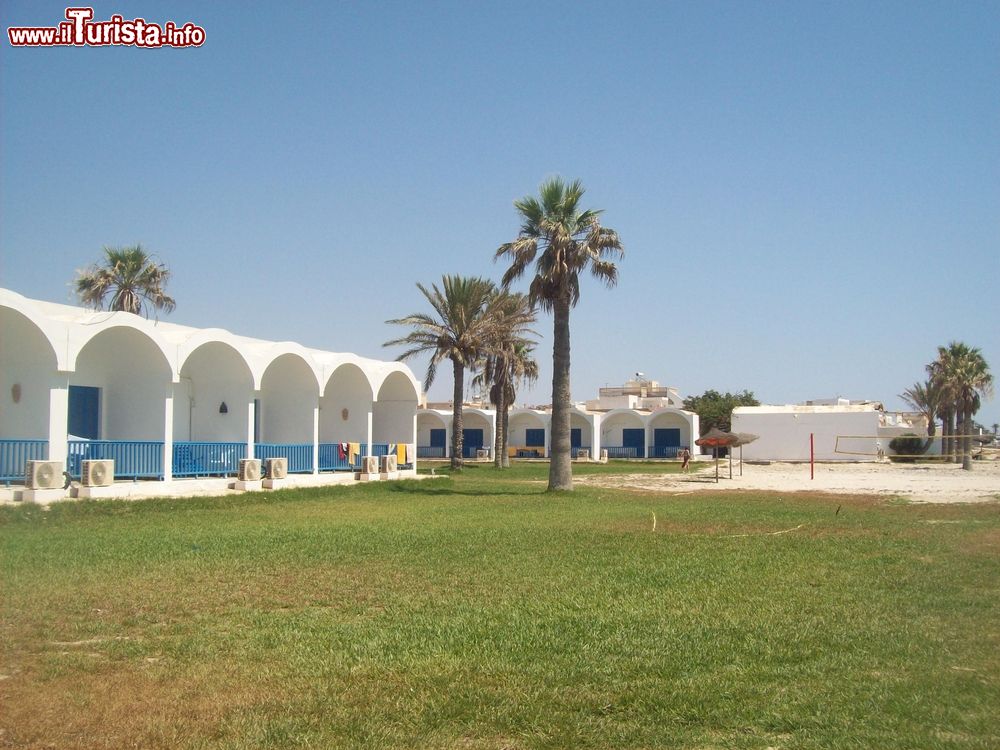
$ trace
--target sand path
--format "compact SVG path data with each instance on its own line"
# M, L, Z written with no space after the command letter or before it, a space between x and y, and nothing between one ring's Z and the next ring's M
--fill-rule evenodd
M959 465L949 464L827 463L815 465L815 479L810 479L809 464L791 463L774 463L767 465L743 465L743 475L739 477L739 463L734 461L733 478L729 479L729 467L727 461L719 460L720 482L715 482L714 465L696 464L698 471L689 475L667 474L637 474L580 476L574 477L574 484L675 493L761 490L780 492L799 492L808 491L860 495L881 495L905 498L914 502L940 503L1000 501L1000 461L976 461L972 471L963 471Z

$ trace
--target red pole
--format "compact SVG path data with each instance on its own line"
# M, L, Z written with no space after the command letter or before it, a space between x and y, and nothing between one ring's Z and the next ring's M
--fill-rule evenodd
M812 481L814 478L814 433L810 433L810 477Z

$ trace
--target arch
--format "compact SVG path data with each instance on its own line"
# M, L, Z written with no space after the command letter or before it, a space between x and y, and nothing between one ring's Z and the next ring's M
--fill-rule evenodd
M218 344L228 347L239 357L250 374L252 388L257 391L260 386L260 379L262 371L258 372L253 363L244 350L243 342L236 336L224 329L216 328L198 330L188 337L178 346L177 365L179 374L183 371L188 361L193 354L206 345L211 344Z
M249 405L254 397L254 377L249 364L243 354L231 343L218 340L217 336L211 336L184 355L180 369L178 385L174 389L174 414L173 436L175 441L246 442L250 429ZM225 413L220 407L226 403Z
M107 317L91 324L74 326L69 332L67 361L69 370L79 370L79 360L83 353L96 338L112 331L132 331L128 334L121 334L134 343L138 341L137 336L145 338L157 351L169 370L171 380L176 382L178 376L175 357L176 349L167 343L154 324L140 317L127 312L102 313Z
M41 335L51 350L55 361L55 368L65 372L68 368L66 356L66 327L54 322L41 311L34 301L5 289L0 289L0 310L6 310L23 318L33 326Z
M680 444L675 447L673 439L667 440L665 444L671 448L680 447L694 448L695 426L693 419L696 414L672 407L663 407L649 414L646 419L648 433L647 438L648 445L657 447L657 430L678 430L679 434L675 432L676 442ZM672 450L654 457L673 457L674 453Z
M646 452L646 424L644 418L636 410L623 408L609 411L600 420L600 444L602 449L608 450L610 457L644 457Z
M449 455L451 440L451 428L452 422L451 415L447 412L423 408L417 410L416 419L417 428L416 443L419 456L430 458L444 458ZM439 440L432 440L431 430L443 430L445 434L443 442Z
M370 420L373 407L373 393L370 381L366 373L355 362L345 362L334 369L327 380L319 402L320 408L319 443L367 442L369 438Z
M550 438L550 429L551 415L547 413L529 409L516 409L511 411L507 424L507 443L511 450L523 450L532 451L540 457L547 455ZM538 440L538 430L542 431L541 441ZM537 431L529 434L529 430Z
M297 343L288 341L272 343L260 342L266 344L258 354L261 375L258 382L258 391L264 388L264 379L271 367L279 360L285 360L289 357L299 358L313 378L317 395L323 387L322 377L316 362L310 350Z
M393 400L414 401L419 400L420 389L419 382L415 380L409 370L399 365L390 365L390 369L382 374L378 379L377 400Z
M0 371L0 439L49 439L50 390L55 387L65 387L65 377L57 376L58 358L50 338L34 319L16 309L4 305L0 307L0 360L4 364Z
M74 368L69 377L71 410L73 398L72 386L81 386L98 389L99 397L95 403L98 434L84 437L98 437L109 440L162 441L165 435L166 421L165 400L171 393L175 373L159 342L140 326L123 324L103 327L89 335L72 357Z
M463 447L466 457L474 457L476 448L492 448L494 444L495 432L495 411L476 408L463 408L463 430L467 431L476 430L482 430L482 445L471 445L463 439ZM454 430L454 419L452 419L452 427Z
M577 407L570 409L571 452L574 457L578 448L586 449L591 451L591 455L597 457L600 443L596 427L599 423L600 416ZM580 430L577 434L579 446L574 439L574 430Z
M414 443L416 439L416 418L418 399L418 392L412 376L400 369L393 369L382 381L379 387L377 398L373 405L372 426L372 440L376 443L394 442L399 443Z
M258 443L312 444L314 439L314 422L319 396L319 385L315 370L311 363L297 351L286 351L271 359L261 378L258 420L259 424Z

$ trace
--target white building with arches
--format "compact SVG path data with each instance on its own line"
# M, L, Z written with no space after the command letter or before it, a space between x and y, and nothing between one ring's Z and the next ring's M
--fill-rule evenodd
M405 468L414 470L419 383L406 365L307 348L294 342L275 342L239 336L221 329L199 329L122 313L100 312L26 298L10 290L0 289L0 484L22 480L25 459L63 460L72 476L83 458L114 458L118 478L147 479L168 483L180 478L234 475L242 458L286 457L291 476L331 474L356 470L361 456L396 452Z
M570 418L571 455L575 458L582 454L598 459L606 450L609 458L674 458L685 448L697 454L694 440L700 435L698 415L680 408L683 400L673 387L661 387L656 381L636 380L619 387L600 389L599 398L573 406ZM511 410L508 422L508 450L512 458L545 458L551 455L551 410L546 408L516 408ZM429 458L446 458L450 450L452 429L451 409L418 410L418 455ZM465 458L475 456L477 446L492 448L496 421L495 411L466 405L463 409L464 447Z

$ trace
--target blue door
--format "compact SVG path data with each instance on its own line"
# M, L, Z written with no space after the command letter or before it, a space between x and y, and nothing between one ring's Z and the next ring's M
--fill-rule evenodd
M582 428L571 428L571 448L582 448Z
M624 448L631 448L635 452L626 451L626 456L641 458L645 457L645 430L640 428L636 429L631 429L625 428L623 431L622 443Z
M680 428L654 428L654 439L655 457L670 458L676 457L680 444Z
M67 431L70 436L88 439L100 439L100 389L96 387L70 385L68 392L68 414Z
M463 431L463 457L468 458L475 457L477 449L483 448L484 442L484 431L481 429L464 428Z
M435 457L446 457L446 429L430 429L430 446L434 449L430 454Z

